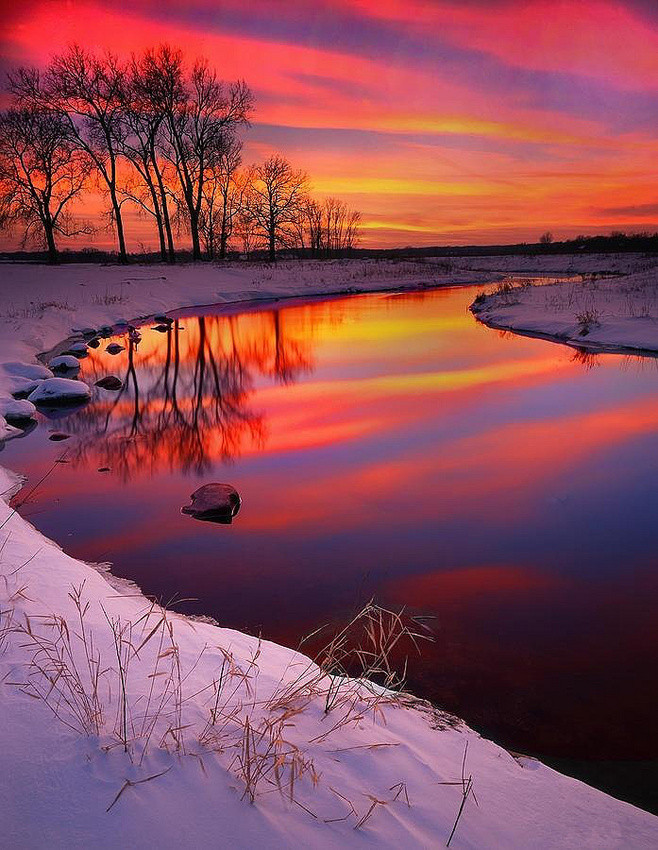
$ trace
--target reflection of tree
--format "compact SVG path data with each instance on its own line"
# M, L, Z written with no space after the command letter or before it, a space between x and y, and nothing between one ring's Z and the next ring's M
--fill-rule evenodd
M302 373L312 370L309 337L292 338L279 311L239 316L205 316L176 322L162 335L146 332L141 344L122 338L127 350L119 357L112 357L99 348L85 360L83 378L90 384L119 367L124 387L110 397L103 396L68 419L69 430L80 438L70 457L73 463L107 465L127 480L136 474L155 471L163 467L201 472L210 468L213 460L229 461L237 457L249 442L261 447L267 435L263 415L248 409L258 375L272 377L282 383L294 382Z

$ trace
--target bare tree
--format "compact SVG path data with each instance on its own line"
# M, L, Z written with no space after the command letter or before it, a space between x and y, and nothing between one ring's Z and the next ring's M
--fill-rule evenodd
M152 89L166 118L167 143L164 149L176 172L180 191L180 205L186 215L192 241L193 259L201 259L200 225L204 198L205 183L227 150L237 128L248 123L248 118L253 106L252 94L243 80L228 84L219 79L206 60L197 60L188 76L185 71L181 52L163 44L157 50L148 52L146 59L152 83Z
M226 258L229 241L234 231L237 219L242 207L242 203L245 187L245 180L238 170L241 163L241 152L242 144L238 138L228 139L225 150L208 174L204 183L204 193L202 211L200 219L200 228L207 255L211 260L217 255L222 260Z
M289 162L278 154L259 165L252 166L249 172L248 183L244 204L245 216L250 219L257 234L266 242L270 261L275 261L277 248L288 247L294 243L294 236L303 207L306 202L308 189L308 177L305 172L293 169Z
M10 229L18 225L24 226L24 242L37 238L47 247L49 263L57 262L56 236L91 232L89 226L82 224L74 227L67 206L81 191L89 175L91 164L89 158L74 145L69 138L67 122L58 114L33 108L9 109L0 115L0 225Z
M322 239L323 246L327 256L336 255L355 246L358 236L358 228L361 218L359 212L351 209L341 200L334 198L327 198L324 203L322 211L323 232Z
M175 263L175 251L169 210L166 168L160 157L160 145L165 117L152 90L148 64L146 56L133 57L121 93L121 118L123 130L120 136L120 152L133 166L137 179L126 180L121 187L122 194L155 219L158 234L160 253L163 261Z
M122 214L122 201L118 189L118 164L122 134L121 109L121 92L124 86L125 68L113 54L107 52L101 59L78 45L73 44L63 54L53 57L42 78L35 69L21 69L10 78L12 90L22 105L34 105L54 112L67 122L70 137L91 159L109 195L112 221L116 230L120 262L127 262L127 256Z
M547 231L541 235L539 240L540 244L545 245L549 245L553 243L554 239L552 232Z

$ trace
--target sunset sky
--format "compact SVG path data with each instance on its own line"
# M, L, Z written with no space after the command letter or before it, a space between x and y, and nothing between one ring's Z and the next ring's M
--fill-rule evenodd
M124 54L165 41L182 46L189 56L206 55L227 80L243 76L257 96L253 125L245 134L245 162L257 161L276 149L309 173L317 195L338 195L363 212L363 246L533 242L548 228L558 237L623 229L658 229L658 4L649 0L290 0L194 0L179 2L62 0L2 1L1 70L20 64L41 64L71 41ZM149 222L131 217L128 224L129 249L155 242ZM96 235L96 245L112 244L111 233Z

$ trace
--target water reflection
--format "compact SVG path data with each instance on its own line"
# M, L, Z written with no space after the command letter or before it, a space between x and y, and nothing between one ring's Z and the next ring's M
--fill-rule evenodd
M313 368L309 340L291 338L279 309L267 313L242 316L199 316L173 322L164 332L144 329L138 343L127 333L92 351L84 364L84 379L92 385L109 374L118 374L124 386L117 392L98 392L94 403L67 419L67 428L79 438L70 456L71 462L88 466L91 462L108 466L127 482L133 475L164 468L200 473L209 470L214 461L230 462L240 455L245 445L262 448L268 431L262 413L252 409L249 403L259 376L272 377L278 384L288 384ZM113 343L121 344L125 349L116 356L105 350Z

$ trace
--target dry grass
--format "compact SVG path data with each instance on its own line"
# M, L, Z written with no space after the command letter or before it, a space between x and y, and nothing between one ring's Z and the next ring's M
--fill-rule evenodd
M330 743L341 730L360 728L366 719L371 730L385 720L385 709L413 707L404 694L393 691L403 685L407 659L398 671L393 659L403 656L403 643L420 652L420 641L431 638L424 624L399 612L384 609L370 602L333 635L311 659L295 655L278 683L268 680L264 696L259 685L261 644L258 640L249 658L240 664L228 649L205 645L195 659L182 660L176 630L195 626L154 603L132 621L125 621L102 608L103 619L90 617L91 604L80 585L69 592L75 618L16 616L12 606L0 612L0 649L14 641L25 658L18 681L6 682L43 703L62 724L78 734L97 737L102 750L120 747L134 763L141 764L151 747L163 748L178 755L196 757L205 773L204 759L215 758L241 783L243 799L253 804L273 793L325 824L351 820L354 829L365 829L379 811L393 804L412 806L404 780L382 793L366 791L358 795L323 783L316 765L318 757L339 761L343 753L389 751L398 742L370 740L349 747ZM126 779L106 808L115 807L130 787L157 779L165 770L140 779ZM216 661L215 673L208 678L192 675L202 659ZM309 798L321 785L325 791L319 809L334 809L318 813ZM106 622L106 634L95 633L89 622ZM465 797L473 791L467 782ZM307 640L317 639L321 629Z

